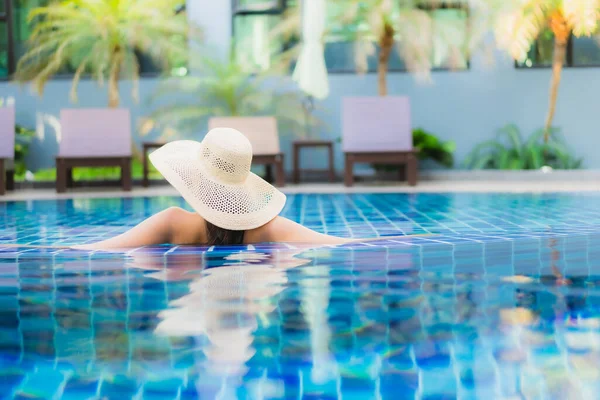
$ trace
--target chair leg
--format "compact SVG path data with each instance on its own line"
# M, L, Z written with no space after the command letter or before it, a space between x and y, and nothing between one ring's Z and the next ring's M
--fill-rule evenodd
M148 187L149 185L149 173L148 154L148 150L144 145L143 154L143 171L142 186L144 187Z
M9 170L11 171L6 171L6 175L5 173L6 179L6 189L10 191L16 190L15 189L15 171L13 170Z
M131 191L132 189L132 179L131 164L131 160L130 158L126 158L122 160L121 171L121 177L122 187L123 191Z
M265 164L265 180L269 183L273 183L273 169L271 164Z
M66 168L66 184L67 188L72 188L74 187L73 172L73 168Z
M293 180L296 185L300 182L300 148L295 143L293 150Z
M0 195L4 195L6 186L5 179L6 174L5 171L5 163L4 159L0 158Z
M335 172L334 155L334 151L333 146L329 146L329 179L332 184L335 180Z
M398 165L398 179L401 181L407 180L408 177L407 172L407 166L405 165Z
M406 173L409 186L413 186L417 185L418 177L418 161L416 156L412 154L408 156L406 168Z
M280 156L275 163L276 171L276 186L280 187L284 187L285 186L285 182L283 156Z
M351 155L347 154L345 156L345 171L344 182L346 187L350 187L353 186L354 182L353 165L354 163Z
M66 192L67 186L67 170L64 159L57 158L56 163L57 174L56 183L56 189L57 193L62 193Z

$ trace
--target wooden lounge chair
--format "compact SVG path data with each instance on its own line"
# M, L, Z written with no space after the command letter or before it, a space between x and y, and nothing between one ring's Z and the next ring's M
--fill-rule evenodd
M407 180L410 186L416 185L418 177L418 163L416 152L413 148L409 98L403 97L384 96L386 97L351 97L343 99L342 123L343 137L343 149L345 156L345 186L352 186L354 182L354 163L385 164L396 164L405 166Z
M131 123L129 110L125 109L66 109L61 111L61 141L59 147L59 154L56 159L57 173L56 190L60 193L73 186L72 171L73 167L99 167L116 166L121 168L121 183L123 190L127 191L131 190L132 183L131 168L132 153L131 144Z
M15 109L11 106L6 107L0 107L0 195L4 195L6 190L14 190L14 170L8 170L8 161L13 160L14 159L15 137Z
M219 127L226 127L233 128L238 130L247 136L252 145L253 151L253 164L266 165L267 169L267 180L271 180L271 166L275 166L276 174L275 184L281 187L285 185L284 168L284 156L280 149L280 145L276 119L273 117L214 117L209 120L209 130Z

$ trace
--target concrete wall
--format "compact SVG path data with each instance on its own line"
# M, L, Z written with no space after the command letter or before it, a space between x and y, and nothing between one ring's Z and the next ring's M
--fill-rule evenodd
M407 73L392 73L389 77L390 94L406 95L411 98L413 125L425 128L445 139L457 141L457 160L461 161L475 143L492 137L497 129L510 122L518 124L526 135L543 125L547 106L547 95L551 73L550 69L516 70L512 61L505 57L498 57L493 67L476 55L472 61L470 70L461 72L433 72L433 83L428 85L419 84ZM600 70L596 68L565 69L559 100L555 124L561 127L569 142L578 155L584 156L586 168L600 168L600 132L596 132L600 119L600 108L596 99L600 90ZM42 98L34 97L28 89L22 90L15 84L0 82L0 97L15 96L18 111L17 118L18 123L33 127L41 117L48 121L57 116L61 108L68 105L69 80L55 80L50 82ZM317 105L325 110L322 114L330 129L320 135L326 138L337 138L340 134L340 115L341 99L345 96L376 95L376 75L332 74L330 78L331 92L329 97ZM231 21L229 0L189 0L188 12L191 19L203 27L208 41L221 47L224 55L230 41ZM52 160L57 148L55 135L50 123L46 122L44 131L32 148L31 165L35 168L52 165ZM148 113L149 109L143 99L156 88L157 79L144 79L140 86L141 103L136 105L130 99L130 83L126 82L122 85L123 106L130 107L134 120ZM107 102L105 91L96 87L95 83L85 81L81 83L79 106L104 106ZM283 149L288 155L288 166L291 166L291 138L285 137L281 139ZM339 170L342 166L342 158L338 148L336 164ZM306 155L306 163L313 163L309 158L323 158ZM206 127L199 127L198 132L204 132Z

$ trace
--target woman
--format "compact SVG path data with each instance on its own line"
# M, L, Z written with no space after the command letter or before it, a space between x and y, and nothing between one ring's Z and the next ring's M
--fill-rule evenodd
M94 244L77 246L81 249L105 249L128 248L167 243L179 245L194 244L221 245L236 245L269 242L280 242L322 244L342 244L351 240L320 234L278 215L284 207L286 199L284 194L250 171L252 156L252 147L247 138L237 130L228 128L218 128L210 131L201 142L185 140L172 142L153 152L149 157L153 164L196 212L191 212L175 207L163 211L149 218L130 230L116 237Z

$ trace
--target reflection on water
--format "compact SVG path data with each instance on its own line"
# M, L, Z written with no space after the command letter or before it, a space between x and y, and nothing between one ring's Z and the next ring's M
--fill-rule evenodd
M445 398L595 398L600 384L600 300L599 284L600 236L583 236L414 246L398 243L393 247L346 247L267 252L234 250L200 253L177 249L171 252L139 250L127 255L87 255L79 252L64 258L0 259L0 350L4 392L26 397L97 396L111 398L295 398L312 396L318 398L364 398Z
M158 335L182 337L192 337L205 336L208 344L202 349L211 372L242 376L247 370L245 363L255 354L253 333L258 329L258 320L265 320L267 315L278 309L274 297L282 291L288 281L284 269L272 264L263 264L271 258L268 254L250 254L239 253L223 257L223 266L206 270L189 283L189 294L169 303L170 308L159 314L160 322L155 331Z

